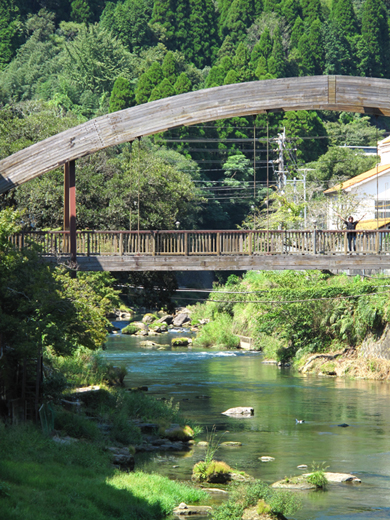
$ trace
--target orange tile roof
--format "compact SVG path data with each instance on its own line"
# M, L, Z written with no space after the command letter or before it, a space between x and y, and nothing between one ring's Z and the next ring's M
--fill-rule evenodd
M379 143L380 144L385 144L390 143L390 136L388 136L388 137L384 139L384 140Z
M384 226L390 224L390 218L380 218L377 220L378 219L373 219L363 220L358 223L356 227L357 230L374 230L378 227L379 229Z
M327 194L342 190L359 183L365 180L375 176L377 173L380 174L389 169L390 171L390 164L385 165L379 165L370 170L360 174L330 188L324 191L324 194Z

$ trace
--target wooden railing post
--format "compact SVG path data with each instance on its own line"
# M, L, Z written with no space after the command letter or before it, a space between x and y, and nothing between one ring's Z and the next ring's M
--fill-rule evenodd
M347 254L348 253L347 242L347 234L348 233L344 232L344 254Z
M152 256L155 256L156 254L156 234L154 232L150 232L152 233Z
M185 232L184 237L184 255L187 256L188 256L188 234L189 233Z
M216 253L219 257L221 254L221 235L218 231L217 235L216 244Z
M119 244L119 252L120 256L123 256L123 233L120 233Z
M317 231L318 230L314 229L313 234L313 254L316 255L317 253Z
M87 232L87 257L91 256L90 255L90 239L91 235L90 232Z
M378 254L380 250L380 245L379 234L379 230L376 230L375 243L375 250L376 254Z

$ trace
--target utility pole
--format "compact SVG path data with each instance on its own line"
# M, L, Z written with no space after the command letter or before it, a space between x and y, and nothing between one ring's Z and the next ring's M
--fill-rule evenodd
M276 173L278 189L282 193L286 184L286 175L284 163L284 152L285 148L286 136L285 128L283 128L283 132L279 134L277 138L276 137L276 142L278 146L278 159L274 161L278 166Z

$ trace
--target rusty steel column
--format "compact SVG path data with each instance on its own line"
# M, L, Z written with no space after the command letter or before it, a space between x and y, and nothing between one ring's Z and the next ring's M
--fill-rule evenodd
M68 232L69 228L69 172L70 168L69 166L69 162L64 163L64 202L63 225L63 230Z
M76 241L76 196L75 173L75 160L69 161L69 221L70 241L70 245L71 261L76 263L76 250L77 246Z

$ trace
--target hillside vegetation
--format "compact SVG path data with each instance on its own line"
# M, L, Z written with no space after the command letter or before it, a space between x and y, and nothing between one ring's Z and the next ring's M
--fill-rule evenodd
M233 83L284 77L329 74L357 75L390 78L388 2L380 0L217 0L116 0L0 0L0 159L33 143L99 115L189 91ZM139 219L141 228L172 229L178 221L181 228L230 228L242 224L252 226L253 208L260 212L265 196L267 118L269 125L269 152L271 161L278 160L276 137L285 127L287 139L284 155L285 166L294 176L301 177L300 167L310 167L307 182L312 198L319 199L324 188L342 179L363 172L375 163L375 159L338 146L374 145L388 125L387 119L342 113L299 111L227 119L187 128L173 129L152 138L142 139L140 147L128 144L103 151L77 161L78 228L103 229L136 229ZM62 173L56 170L0 197L0 205L27 209L24 224L35 229L54 228L62 226ZM274 162L270 169L271 185L273 181ZM257 184L253 186L255 172Z

